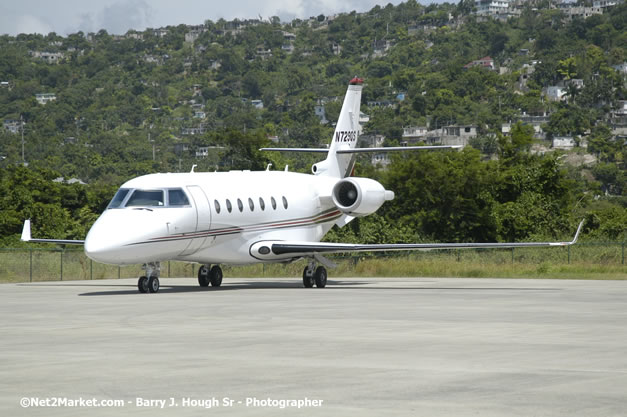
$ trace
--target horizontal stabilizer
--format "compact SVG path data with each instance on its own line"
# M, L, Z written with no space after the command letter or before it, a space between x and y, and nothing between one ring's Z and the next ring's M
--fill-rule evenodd
M330 150L329 149L323 148L261 148L258 150L263 151L288 152L299 152L320 153L326 153Z
M463 147L460 145L437 145L433 146L412 146L390 147L363 148L341 149L337 149L336 154L369 153L395 152L400 151L429 150L442 149L458 149ZM291 152L327 153L330 149L318 148L260 148L260 151Z
M434 146L412 146L390 147L363 148L345 149L338 149L336 152L339 154L364 153L376 153L391 152L406 151L425 150L448 149L457 149L463 147L460 145L436 145Z

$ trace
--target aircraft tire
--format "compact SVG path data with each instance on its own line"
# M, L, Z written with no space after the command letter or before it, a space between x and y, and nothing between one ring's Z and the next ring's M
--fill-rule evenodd
M147 293L149 289L148 288L148 278L145 276L141 276L138 281L138 289L140 293Z
M314 284L314 277L313 275L309 276L307 273L308 269L306 266L303 272L303 284L305 288L312 288Z
M209 272L210 274L209 268L205 265L203 265L199 268L198 273L198 282L201 287L206 287L208 286L210 282L209 277Z
M151 276L149 280L148 281L148 289L150 293L156 293L158 292L160 287L159 278L155 276Z
M211 268L211 269L209 273L209 278L212 286L215 287L220 287L222 282L223 274L221 268L216 265Z
M315 283L318 288L323 288L326 286L327 280L327 273L326 269L322 266L319 266L316 270L314 274Z

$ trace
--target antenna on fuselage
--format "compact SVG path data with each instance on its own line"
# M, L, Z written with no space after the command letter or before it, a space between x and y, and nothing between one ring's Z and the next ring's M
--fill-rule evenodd
M268 163L267 168L266 166L266 171L269 171L273 164L272 163Z
M286 164L284 171L287 172L288 172L288 170L289 166L287 165Z
M191 169L190 172L190 173L194 173L194 170L197 166L197 164L193 164Z

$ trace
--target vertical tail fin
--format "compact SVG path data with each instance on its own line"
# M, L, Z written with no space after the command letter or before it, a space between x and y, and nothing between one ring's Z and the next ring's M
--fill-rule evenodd
M313 172L317 175L329 176L339 178L343 178L351 175L354 166L355 158L355 154L337 154L338 150L355 148L357 143L359 134L361 129L359 125L360 105L363 80L356 77L350 81L344 100L326 160L319 162L313 166Z

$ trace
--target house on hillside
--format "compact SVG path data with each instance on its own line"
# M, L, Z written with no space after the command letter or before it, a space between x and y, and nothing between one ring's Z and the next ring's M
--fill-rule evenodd
M207 29L202 26L198 26L200 27L195 27L185 34L185 42L192 43L196 41L204 32L207 32Z
M572 149L577 146L577 144L573 136L568 135L566 136L557 136L553 137L552 144L552 148L557 149L562 149L567 150Z
M623 63L618 65L614 65L613 68L624 76L627 76L627 62L625 62Z
M547 97L550 101L561 101L563 100L565 95L566 95L566 88L563 86L550 86L545 89L545 93Z
M426 127L412 127L404 128L403 138L406 145L414 145L419 143L423 143L429 145L449 145L468 146L469 140L477 136L477 130L476 126L470 125L449 125L433 130L427 131Z
M582 19L586 19L594 15L602 14L603 12L602 7L593 7L577 6L572 3L563 3L557 7L560 7L565 16L564 21L569 22L577 18Z
M410 126L408 127L404 127L402 136L403 140L409 143L414 143L419 141L423 141L427 134L428 130L426 126Z
M35 95L36 99L38 103L44 105L48 103L48 102L55 101L57 97L56 98L56 94L52 93L40 93Z
M361 144L360 147L375 148L379 148L383 146L385 140L385 136L378 134L370 134L366 135L363 135L358 138ZM371 156L371 161L372 165L379 165L384 167L390 164L391 161L387 152L380 153L373 153Z
M20 120L6 119L3 122L3 126L5 130L13 134L17 134L20 130L21 122Z
M321 124L325 124L329 122L326 117L326 112L324 104L318 104L314 106L314 110L315 116L319 118Z
M373 56L376 57L381 57L385 56L388 50L394 46L394 42L389 40L383 39L379 40L375 40L373 44Z
M494 60L489 56L486 56L482 58L477 60L472 61L464 66L463 69L468 69L474 67L478 67L485 68L490 70L494 70L496 69Z
M622 3L624 1L622 0L594 0L592 4L594 8L600 8L603 10L610 8Z
M61 52L34 51L30 51L30 55L35 58L38 58L43 60L49 64L56 64L60 62L64 58L64 54Z
M156 29L152 30L152 32L153 36L162 38L166 36L168 34L168 30L163 28L158 28L160 29Z
M475 14L479 16L496 16L505 13L510 6L510 0L476 0L475 3L476 10Z

